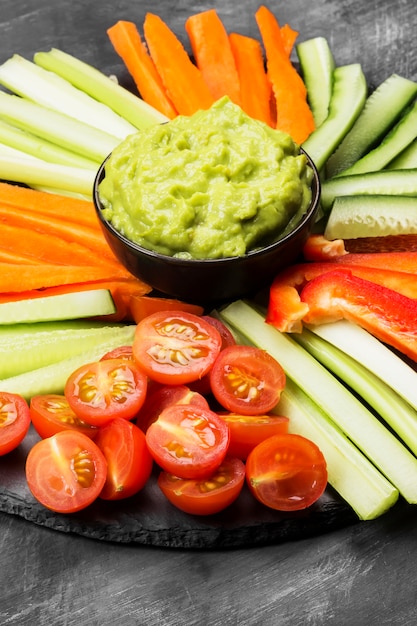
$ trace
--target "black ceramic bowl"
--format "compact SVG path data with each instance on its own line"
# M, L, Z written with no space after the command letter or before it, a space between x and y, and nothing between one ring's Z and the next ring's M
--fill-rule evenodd
M163 255L146 249L130 241L114 228L102 215L102 206L99 198L98 187L105 175L105 160L98 171L94 184L93 199L104 235L110 247L120 262L135 276L141 279L155 290L167 296L206 306L213 306L238 299L255 295L270 283L278 271L295 261L300 254L304 244L313 227L319 204L320 194L320 182L317 170L310 158L306 155L313 172L312 189L312 200L308 210L294 230L278 241L261 249L247 253L245 256L202 260L186 260Z

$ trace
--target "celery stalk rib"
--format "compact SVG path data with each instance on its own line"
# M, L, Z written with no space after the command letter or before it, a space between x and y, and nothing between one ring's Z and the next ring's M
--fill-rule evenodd
M266 324L264 316L251 305L242 301L236 301L221 311L222 318L233 327L250 342L266 350L281 363L288 377L304 390L311 399L323 409L342 430L399 491L409 503L417 503L417 459L343 384L292 338L278 331L270 325Z

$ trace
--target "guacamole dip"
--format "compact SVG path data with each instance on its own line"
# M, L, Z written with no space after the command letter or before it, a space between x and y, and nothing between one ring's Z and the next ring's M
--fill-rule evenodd
M204 259L240 256L280 237L290 229L305 212L310 202L312 171L298 146L289 136L247 116L239 107L224 97L207 110L202 110L189 117L179 116L165 124L152 127L129 136L115 148L105 167L105 177L99 187L99 196L104 208L104 216L124 236L146 248L167 255L185 258Z

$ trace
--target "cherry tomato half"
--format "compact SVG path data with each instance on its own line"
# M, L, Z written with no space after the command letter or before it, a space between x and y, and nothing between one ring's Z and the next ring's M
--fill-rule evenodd
M304 509L317 501L324 491L327 484L327 468L325 458L316 444L305 437L295 434L286 434L271 437L256 446L249 455L246 462L246 480L252 494L261 502L270 508L282 511L292 511Z
M200 406L209 410L209 405L204 396L184 385L163 385L155 390L154 392L148 393L145 401L136 418L136 424L144 433L148 429L149 425L155 421L159 416L163 409L169 406L177 404L188 404Z
M86 364L80 367L69 376L65 386L64 393L70 406L79 418L88 423L97 426L102 426L118 416L124 419L132 419L143 405L146 396L147 384L147 378L132 361L121 359L106 359Z
M26 462L25 472L29 488L35 498L45 507L58 513L70 513L78 511L90 505L99 495L106 481L107 469L106 459L96 444L87 436L82 433L71 430L66 430L57 433L51 437L39 441L30 449Z
M261 415L249 416L232 413L220 413L220 415L226 422L230 431L230 442L228 452L228 456L234 456L245 461L248 455L254 447L269 437L280 434L286 434L288 431L289 421L288 417L275 415Z
M19 395L6 392L0 392L0 456L4 455L13 450L22 442L28 431L30 426L30 415L29 406L25 399Z
M144 433L135 425L131 422L121 418L116 418L108 424L100 428L95 442L105 456L107 463L107 478L99 497L106 500L118 500L130 497L140 491L145 485L151 475L153 460L147 446Z
M133 319L137 323L146 317L154 313L162 311L182 311L194 314L195 315L201 315L204 311L203 307L176 299L151 296L132 296L129 301L130 309Z
M215 413L210 410L197 406L189 405L172 405L163 410L156 421L151 424L146 433L147 444L154 459L162 469L181 478L203 479L213 474L226 456L230 438L229 430L225 422Z
M98 431L98 428L79 419L70 406L66 398L63 394L45 394L43 395L33 396L30 401L30 414L33 426L41 438L45 438L53 435L63 430L75 430L81 432L94 439Z
M212 368L210 374L212 392L218 402L228 411L248 415L262 414L267 413L278 403L281 393L285 386L286 378L283 368L271 355L264 350L253 346L235 345L221 351Z
M226 457L214 473L209 477L203 480L183 479L163 471L159 475L157 483L161 490L169 501L175 506L186 513L197 515L211 515L219 512L234 502L240 494L245 481L245 467L242 461L236 458Z
M118 358L125 359L131 361L133 360L133 353L131 345L124 345L116 348L104 354L101 358L101 360L104 360Z
M219 332L210 324L198 316L189 313L178 311L162 311L150 315L137 324L133 346L134 358L142 370L151 378L163 384L185 384L201 378L208 372L220 351L221 345L221 338Z

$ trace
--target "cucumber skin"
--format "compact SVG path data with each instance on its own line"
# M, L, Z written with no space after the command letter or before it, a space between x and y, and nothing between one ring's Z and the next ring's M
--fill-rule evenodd
M335 67L335 62L327 40L323 37L316 37L299 43L296 47L296 50L300 63L303 78L307 88L308 99L313 115L316 127L320 126L328 116L333 86L333 74Z
M97 361L106 353L122 345L129 345L133 340L136 325L128 325L124 333L115 334L114 339L99 344L93 349L81 353L53 364L12 377L0 380L0 391L4 391L19 394L28 401L35 395L55 393L59 394L63 394L66 381L70 374L79 367L87 363Z

